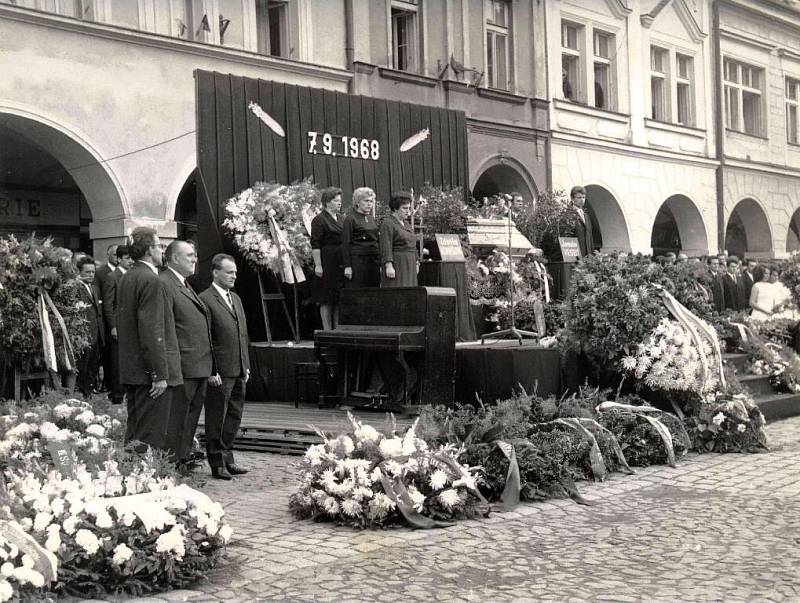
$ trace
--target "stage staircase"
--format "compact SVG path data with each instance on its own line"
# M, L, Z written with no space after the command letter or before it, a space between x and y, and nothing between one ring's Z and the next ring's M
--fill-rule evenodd
M776 393L767 376L751 375L747 374L747 355L742 353L723 354L723 360L736 368L737 376L742 385L749 390L755 402L759 406L767 421L772 421L793 416L800 415L800 393Z

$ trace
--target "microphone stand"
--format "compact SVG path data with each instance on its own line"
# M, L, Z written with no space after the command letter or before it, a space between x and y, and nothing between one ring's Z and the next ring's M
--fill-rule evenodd
M510 328L485 334L481 336L481 344L485 343L485 339L507 339L516 338L519 342L520 347L523 343L523 338L532 338L536 339L540 336L537 333L523 330L518 330L515 325L515 299L514 266L512 254L512 215L513 203L509 199L508 208L508 248L510 291Z

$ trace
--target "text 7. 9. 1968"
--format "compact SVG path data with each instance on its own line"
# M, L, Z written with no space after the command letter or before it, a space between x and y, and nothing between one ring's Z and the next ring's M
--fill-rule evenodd
M380 148L379 141L372 139L333 135L329 133L321 133L313 131L307 131L308 144L307 151L312 154L321 154L349 158L378 161L380 157Z

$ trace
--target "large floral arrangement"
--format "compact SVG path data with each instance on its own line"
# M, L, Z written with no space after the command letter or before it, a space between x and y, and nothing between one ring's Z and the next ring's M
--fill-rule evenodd
M0 426L0 459L4 467L5 488L0 494L0 512L14 521L58 559L57 582L51 588L57 592L94 596L110 593L130 592L135 594L186 585L202 577L218 561L232 532L224 522L222 508L200 493L178 484L165 456L151 451L142 456L125 450L122 445L122 424L116 407L107 407L108 415L80 400L59 400L54 396L31 402L25 406L7 405Z
M621 362L622 370L642 380L652 389L665 390L693 391L701 394L713 391L719 383L717 364L712 346L705 338L701 339L699 346L685 327L676 321L669 318L662 318L653 333L642 343L637 346L636 353L624 357Z
M42 365L43 356L41 327L37 312L37 304L40 291L47 291L53 302L63 318L72 347L76 355L88 345L88 324L83 315L84 304L79 301L76 274L71 262L71 250L54 246L50 239L38 239L32 236L22 241L11 235L7 237L0 237L0 354L1 362L7 362L24 370L29 370ZM55 319L51 318L56 341L56 348L63 362L64 348L60 330Z
M693 440L694 448L699 451L728 452L753 452L767 449L767 440L764 430L765 420L762 413L749 394L743 392L735 394L720 391L705 396L691 415L686 419L687 427Z
M708 323L713 311L706 293L696 285L691 267L687 265L660 265L643 256L591 256L584 259L576 266L565 303L565 333L567 345L585 354L597 372L607 373L610 366L615 373L623 357L632 356L640 343L644 342L668 314L660 294L661 290L667 291L696 316Z
M795 305L800 306L800 254L793 253L790 259L777 264L781 271L780 280L791 292Z
M246 259L257 268L270 270L280 275L283 266L278 242L274 239L269 217L273 217L278 227L285 233L289 251L305 269L313 265L310 237L306 224L317 213L318 191L309 178L290 185L258 182L226 202L223 226L230 231L237 247Z
M796 393L800 392L800 356L792 349L778 343L771 341L755 330L748 331L748 340L741 343L741 347L748 356L748 365L747 369L750 374L768 376L771 384L777 391Z
M419 192L418 201L419 206L418 213L426 231L431 234L460 234L466 231L467 210L463 188L459 187L435 187L427 183Z
M418 527L431 526L430 522L443 521L476 516L482 512L480 496L477 492L474 471L458 462L459 451L451 444L431 448L416 435L416 423L403 436L390 428L384 432L362 423L349 414L351 429L331 439L322 434L325 443L311 446L304 456L300 490L290 498L290 508L296 516L321 521L333 521L358 527L378 527L405 520Z

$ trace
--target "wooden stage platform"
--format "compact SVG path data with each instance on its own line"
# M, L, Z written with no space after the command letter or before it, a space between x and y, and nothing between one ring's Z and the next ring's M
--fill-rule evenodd
M346 409L320 409L313 405L302 405L298 409L292 404L277 402L246 402L241 428L235 444L235 449L297 455L303 454L308 446L322 441L314 430L314 426L325 433L335 434L348 428ZM386 412L358 410L352 412L359 420L379 428L389 419ZM413 422L415 418L409 415L395 415L398 431L405 431ZM204 417L201 416L198 437L202 438Z

